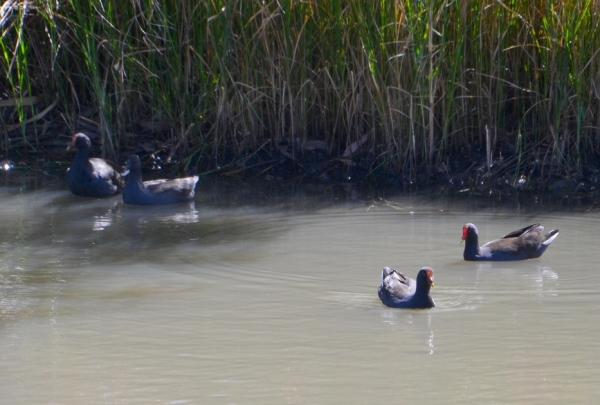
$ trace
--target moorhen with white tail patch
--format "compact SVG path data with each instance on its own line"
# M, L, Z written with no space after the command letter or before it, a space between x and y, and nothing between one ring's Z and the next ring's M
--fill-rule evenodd
M141 167L141 163L138 155L132 155L127 159L126 166L126 170L122 176L129 176L123 191L123 200L125 204L146 205L158 205L171 204L193 200L195 194L194 190L199 177L197 176L173 179L169 180L165 179L146 181L142 181Z
M426 309L435 307L434 300L429 296L430 288L434 286L434 276L433 271L430 267L425 267L420 270L415 281L402 273L388 267L384 267L382 273L382 280L378 292L379 297L384 305L389 307L398 308Z
M463 226L463 232L462 241L465 241L464 260L475 261L498 261L521 260L533 258L539 258L544 252L552 241L560 234L558 229L553 230L546 234L543 233L544 227L539 224L534 224L515 231L503 236L502 238L491 241L480 247L478 243L478 231L474 224L470 223Z

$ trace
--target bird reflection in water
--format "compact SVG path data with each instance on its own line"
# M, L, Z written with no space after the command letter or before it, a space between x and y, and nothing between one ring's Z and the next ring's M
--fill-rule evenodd
M93 231L103 231L113 223L115 212L117 205L116 200L112 205L104 214L100 215L95 215L93 225Z
M168 205L134 206L124 206L121 212L127 235L129 249L136 250L143 248L148 243L152 243L157 238L161 240L168 238L165 232L176 232L177 227L165 229L164 225L186 225L199 222L199 215L193 202Z
M413 333L420 346L424 343L429 355L433 355L435 350L434 343L434 332L432 328L432 313L423 313L425 312L420 310L412 311L399 311L396 309L385 309L381 311L382 322L394 326L398 325L404 320L411 328L402 327L401 329L404 333L410 329Z
M165 223L182 224L197 223L199 220L198 212L195 208L194 201L189 203L180 205L182 208L176 212L172 212L164 215L157 216L157 218L160 222Z

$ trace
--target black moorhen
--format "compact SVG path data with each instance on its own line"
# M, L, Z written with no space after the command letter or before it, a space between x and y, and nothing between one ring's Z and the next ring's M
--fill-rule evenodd
M560 234L558 229L553 230L546 234L543 233L544 227L539 224L533 224L505 235L502 238L491 241L480 247L478 244L478 231L474 224L470 223L463 226L463 232L462 241L465 241L464 260L477 261L498 261L521 260L533 258L539 258L544 252L552 241Z
M433 271L430 267L425 267L420 270L415 281L402 273L388 267L384 267L382 273L382 280L378 292L379 297L384 305L389 307L402 308L425 309L435 307L434 300L429 296L430 288L434 286L434 276Z
M66 180L70 191L77 196L92 197L106 197L117 193L123 188L124 182L119 173L121 168L115 163L99 158L89 158L91 143L90 139L84 133L77 133L72 138L72 142L69 149L76 149L77 151L75 158L71 166L67 171L66 176Z
M149 205L171 204L180 202L193 201L195 193L194 190L199 177L197 176L167 180L167 179L144 181L142 179L140 158L136 155L132 155L127 159L126 166L126 170L122 175L129 176L123 190L123 200L125 204Z

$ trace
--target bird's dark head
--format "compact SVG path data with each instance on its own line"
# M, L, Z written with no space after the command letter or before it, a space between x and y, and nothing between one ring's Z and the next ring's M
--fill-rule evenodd
M419 283L423 283L431 287L434 287L434 274L433 270L429 267L423 267L419 272L417 276L417 282Z
M125 177L130 175L130 173L141 173L141 163L140 159L138 155L133 154L128 157L123 171L121 174L121 176Z
M478 233L477 229L474 224L470 223L467 223L467 224L463 226L462 241L466 241L469 236L478 235Z
M78 133L72 136L71 144L68 148L68 150L76 149L77 150L85 150L90 148L91 146L91 142L88 136L82 133Z
M134 171L141 170L141 163L140 159L138 155L130 155L127 159L125 169L128 171Z

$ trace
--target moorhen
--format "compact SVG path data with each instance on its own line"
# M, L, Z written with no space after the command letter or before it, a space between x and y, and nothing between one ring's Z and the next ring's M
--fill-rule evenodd
M388 267L384 267L382 273L382 280L378 292L379 297L384 305L389 307L400 308L404 308L423 309L435 307L434 300L429 296L430 288L434 286L434 277L433 270L428 267L423 267L419 272L415 281L402 273Z
M502 238L491 241L480 247L478 244L478 231L474 224L470 223L463 226L463 230L462 241L465 241L464 260L477 261L497 261L520 260L535 258L539 258L544 252L552 241L560 234L558 229L553 230L546 234L543 233L544 227L539 224L533 224L505 235Z
M106 197L117 193L123 188L124 182L119 173L121 168L115 163L99 158L89 158L91 143L90 139L84 133L77 133L72 138L70 149L76 149L77 152L73 162L66 174L66 180L70 191L77 196L92 197Z
M138 155L130 155L127 160L125 171L122 176L129 176L123 190L123 200L125 204L149 205L171 204L180 202L193 201L195 193L194 190L199 177L197 176L173 179L169 180L165 179L146 181L142 181L141 167L141 163Z

